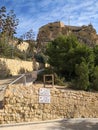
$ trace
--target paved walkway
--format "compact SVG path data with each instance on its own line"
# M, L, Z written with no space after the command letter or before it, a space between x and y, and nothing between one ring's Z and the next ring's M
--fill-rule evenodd
M10 83L15 80L18 76L13 76L13 77L2 79L0 79L0 101L2 101L4 97L4 92L9 83Z
M1 130L98 130L98 118L94 119L71 119L59 120L46 122L34 123L27 123L15 125L5 125L7 126L3 125L3 127L1 124L0 129Z

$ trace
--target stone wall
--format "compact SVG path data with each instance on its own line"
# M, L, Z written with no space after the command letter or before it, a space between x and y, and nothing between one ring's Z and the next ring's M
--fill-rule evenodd
M31 72L33 70L33 66L32 62L28 61L24 61L15 59L12 59L0 58L0 73L1 77L3 74L3 76L10 75L16 75L22 73L24 73L26 71L27 72Z
M97 92L91 93L93 92L77 91L69 90L65 89L49 88L47 89L50 89L50 103L48 104L39 103L39 89L43 87L43 85L39 85L35 84L37 85L25 86L18 85L10 86L6 89L4 99L4 105L3 109L0 110L0 122L1 124L8 123L30 122L34 121L49 120L63 118L93 118L98 118L98 94Z

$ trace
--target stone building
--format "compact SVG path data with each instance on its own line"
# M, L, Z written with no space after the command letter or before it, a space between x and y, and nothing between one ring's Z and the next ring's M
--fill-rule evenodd
M49 23L43 26L39 29L39 32L37 37L37 41L39 46L42 45L42 46L46 44L46 43L51 41L58 37L58 36L62 34L63 35L69 35L69 33L71 33L76 36L81 43L84 43L90 46L95 46L93 45L98 44L98 36L95 29L94 28L92 24L90 24L86 26L85 25L81 26L72 26L64 25L64 23L60 21L56 21L58 22L50 23Z

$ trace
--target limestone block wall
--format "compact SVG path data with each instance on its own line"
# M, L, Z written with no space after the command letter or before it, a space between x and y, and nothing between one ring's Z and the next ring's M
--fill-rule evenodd
M4 98L4 105L3 109L0 110L0 122L1 124L8 123L30 122L36 121L57 119L62 118L93 118L98 118L98 94L97 92L91 93L93 92L76 91L52 88L47 88L50 89L50 102L49 104L39 103L39 89L43 87L43 85L35 85L27 86L15 85L13 86L9 86L6 90Z
M30 72L33 70L33 66L32 62L28 61L24 61L15 59L12 59L0 58L0 65L1 63L0 68L1 72L0 70L0 75L3 75L1 74L6 75L8 74L15 75L25 72L23 71Z

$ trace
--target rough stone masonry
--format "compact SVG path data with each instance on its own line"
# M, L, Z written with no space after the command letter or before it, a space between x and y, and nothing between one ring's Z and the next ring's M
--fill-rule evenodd
M98 118L98 92L94 92L76 91L66 89L48 88L46 89L50 89L50 103L39 103L39 89L44 87L42 86L44 85L37 85L37 84L29 86L23 86L18 84L18 85L9 86L6 90L3 102L4 104L3 108L0 109L0 122L1 124L10 123L30 122L36 121L49 120L63 118Z

